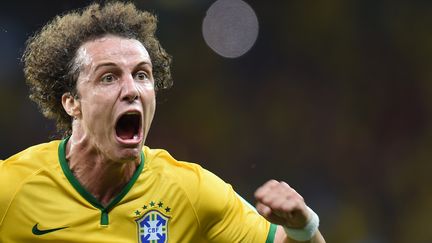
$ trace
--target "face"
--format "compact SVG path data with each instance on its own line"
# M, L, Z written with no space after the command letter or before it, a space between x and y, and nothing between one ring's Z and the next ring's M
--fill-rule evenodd
M77 134L79 139L83 141L106 159L117 162L136 161L140 159L140 153L151 124L155 110L155 99L154 82L150 57L145 47L137 40L114 36L107 36L84 43L77 51L76 63L80 68L80 73L76 84L78 97L69 97L70 100L62 101L67 112L75 117L72 135Z

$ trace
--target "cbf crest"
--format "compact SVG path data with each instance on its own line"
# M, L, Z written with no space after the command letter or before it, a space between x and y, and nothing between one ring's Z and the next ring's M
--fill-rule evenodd
M165 215L158 210L159 209L165 210L169 213L170 208L168 207L164 209L160 202L158 206L152 202L149 206L150 210L146 212L139 218L135 220L137 224L138 230L138 235L139 243L164 243L168 242L168 225L169 217ZM147 209L146 205L143 209Z

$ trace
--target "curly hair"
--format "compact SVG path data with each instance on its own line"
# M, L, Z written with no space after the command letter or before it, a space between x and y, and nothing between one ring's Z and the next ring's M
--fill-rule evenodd
M76 10L56 17L27 41L25 50L22 59L24 63L24 74L30 90L30 99L36 102L45 117L56 120L57 131L65 136L72 134L72 119L64 110L61 101L62 95L67 92L76 95L76 82L79 75L80 67L75 62L77 51L82 44L88 41L93 40L108 34L112 34L122 37L136 39L144 45L149 53L153 66L153 73L155 80L155 90L171 88L172 84L170 66L172 57L166 53L155 36L157 17L146 11L140 11L131 3L110 2L103 6L94 3L81 10Z

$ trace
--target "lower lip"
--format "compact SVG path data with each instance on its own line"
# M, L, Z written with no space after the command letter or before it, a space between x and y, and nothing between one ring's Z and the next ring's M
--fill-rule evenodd
M116 139L120 144L128 146L135 146L141 144L142 141L142 137L140 136L134 136L134 138L130 139L123 139L119 137L116 135L115 134Z

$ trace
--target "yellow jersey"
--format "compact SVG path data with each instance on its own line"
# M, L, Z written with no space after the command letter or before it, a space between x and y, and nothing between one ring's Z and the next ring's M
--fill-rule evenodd
M197 164L177 161L164 150L143 147L140 164L129 183L125 187L108 205L104 206L82 186L69 169L65 154L66 139L33 146L5 160L0 163L0 243L30 242L95 243L141 243L190 242L194 243L221 242L271 243L274 239L276 226L267 221L237 195L230 185Z

